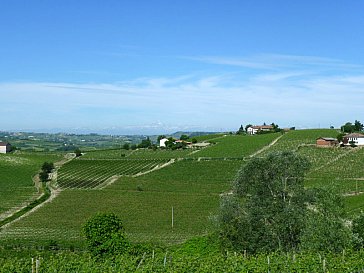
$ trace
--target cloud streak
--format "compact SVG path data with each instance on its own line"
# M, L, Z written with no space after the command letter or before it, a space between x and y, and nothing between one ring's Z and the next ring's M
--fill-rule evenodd
M282 126L313 127L335 125L337 126L348 120L363 119L362 103L364 99L364 71L337 60L312 57L272 55L264 57L257 67L257 71L249 74L239 71L205 75L192 74L173 77L161 77L139 78L121 82L109 83L26 82L18 82L0 83L1 104L0 115L8 117L0 121L0 128L12 130L23 128L62 128L79 127L96 128L123 128L127 130L136 129L138 134L161 130L173 129L212 130L234 130L239 124L270 122L275 122ZM336 63L344 73L327 73L321 72ZM307 64L317 67L317 69L306 69ZM296 69L285 69L287 63ZM304 61L305 65L300 67L295 64ZM269 67L279 67L278 71Z

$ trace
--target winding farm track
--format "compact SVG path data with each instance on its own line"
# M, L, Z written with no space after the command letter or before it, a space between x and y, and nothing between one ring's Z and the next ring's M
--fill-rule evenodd
M269 144L265 146L259 150L249 156L251 158L256 156L268 149L272 146L276 144L279 139L283 137L283 134L281 135L275 139Z
M50 202L59 194L60 190L56 189L53 188L52 185L49 185L48 188L50 191L50 196L43 202L39 204L27 212L23 214L11 221L1 226L1 228L5 228L18 220L27 216L41 207L45 204ZM76 156L73 154L66 154L64 158L63 159L59 161L54 163L56 169L51 175L52 182L57 176L57 170L64 164L72 160ZM41 193L38 197L31 200L26 204L22 206L12 210L11 211L7 216L0 220L5 220L8 218L12 217L17 213L23 210L29 206L29 204L43 197L45 193ZM41 192L41 183L38 175L31 177L35 187L37 188L38 192Z

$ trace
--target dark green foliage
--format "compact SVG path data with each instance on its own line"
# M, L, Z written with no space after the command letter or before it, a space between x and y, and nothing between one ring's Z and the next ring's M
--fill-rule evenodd
M49 173L44 171L41 171L39 174L39 178L41 181L42 182L47 182L49 178Z
M305 226L302 231L301 240L301 250L340 252L345 249L351 247L352 239L352 234L350 230L347 226L344 220L345 215L344 212L344 205L342 197L328 190L320 189L308 189L306 192L306 201L309 205L306 213L305 222Z
M362 131L363 129L363 125L360 121L356 120L355 119L354 126L354 130L357 131Z
M76 156L76 157L80 157L82 154L81 150L78 148L77 147L74 151L74 152Z
M223 246L240 251L246 250L251 253L262 252L269 252L277 250L288 251L300 249L317 250L328 249L334 251L339 251L350 245L350 234L342 220L342 205L341 198L322 190L304 190L304 175L310 166L308 160L291 152L280 152L271 154L264 158L254 158L241 169L233 186L233 194L229 195L222 199L219 213L220 236ZM320 228L315 228L316 222ZM325 224L329 228L325 230Z
M360 121L356 120L355 121L353 125L351 122L348 122L342 126L341 127L341 131L345 132L346 133L353 133L354 131L358 132L362 131L364 126L363 125Z
M135 144L133 144L130 146L131 150L136 150L137 149L137 145Z
M357 243L358 247L363 248L364 246L364 213L361 213L358 217L353 220L352 225L352 230L357 239Z
M341 142L343 141L343 137L346 135L343 133L341 133L337 135L337 139L340 143Z
M247 124L245 127L245 131L247 131L248 128L254 125L250 124Z
M238 135L245 134L246 132L246 131L243 126L242 124L236 133Z
M158 143L159 143L160 140L164 138L166 138L166 136L164 135L159 135L157 139Z
M52 171L54 168L54 164L51 162L44 162L41 169L45 172L48 173L52 172Z
M148 136L146 139L142 140L140 144L138 144L138 148L147 148L151 147L152 144L150 139L149 138Z
M182 136L181 134L180 140L184 140L185 141L189 139L188 135L183 134Z
M123 146L123 149L128 150L130 149L130 147L129 143L125 143Z
M113 213L98 213L86 222L83 227L83 232L85 236L87 243L89 251L95 255L122 254L127 248L128 244L124 234L124 230L122 222L120 218Z

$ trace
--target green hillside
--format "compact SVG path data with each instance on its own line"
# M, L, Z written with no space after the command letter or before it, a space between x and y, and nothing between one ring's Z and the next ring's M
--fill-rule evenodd
M98 212L114 212L123 219L128 238L134 242L160 242L168 244L180 242L195 236L209 233L213 227L209 217L215 213L219 205L219 194L229 192L230 185L241 165L253 155L263 156L271 152L286 150L295 151L307 157L312 165L305 182L307 187L330 187L345 197L348 212L353 215L364 208L364 195L360 194L364 189L363 176L364 149L356 148L319 148L315 146L316 138L322 136L333 137L337 135L337 130L319 129L291 131L285 134L271 134L251 136L220 135L209 140L214 143L209 147L198 150L185 149L180 151L141 149L135 151L111 150L88 152L83 156L64 165L58 172L58 195L51 201L27 216L3 229L0 233L0 241L9 242L19 241L25 244L46 244L50 239L62 244L84 245L80 230L87 218ZM20 190L29 164L29 173L36 172L40 165L50 155L38 156L18 155L17 160L23 165L17 165L19 176L6 176L18 181ZM8 192L7 199L17 205L19 193L12 196ZM174 211L174 227L170 226L172 206ZM34 187L27 185L30 193L34 192ZM139 175L147 170L151 171L143 175ZM163 168L153 170L157 165Z
M15 207L21 207L35 198L39 195L31 178L38 173L44 161L53 162L60 160L63 156L62 154L51 154L16 152L18 153L4 154L0 154L0 220L9 214L7 213Z

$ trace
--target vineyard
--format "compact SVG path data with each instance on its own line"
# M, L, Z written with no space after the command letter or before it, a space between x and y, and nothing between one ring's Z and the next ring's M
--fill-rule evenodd
M32 177L37 174L42 165L46 161L53 162L61 159L64 155L57 154L27 153L23 153L9 154L0 154L0 170L1 168L0 177L0 220L7 215L7 212L15 207L21 206L33 200L38 194L33 184Z
M193 154L189 157L198 157L233 158L241 158L246 157L250 155L256 151L262 148L270 143L281 134L273 133L275 134L270 134L250 136L228 135L210 140L216 144L212 145Z
M322 137L332 137L336 138L339 133L337 130L331 129L311 129L309 130L296 130L290 131L282 136L276 144L268 149L264 153L265 155L270 152L281 151L297 151L301 147L307 145L315 145L317 138Z
M50 203L42 207L27 217L13 224L11 228L5 229L0 233L0 240L14 240L19 239L30 244L41 244L48 240L54 240L68 244L82 245L82 237L80 233L80 228L87 218L100 211L112 211L118 214L123 220L128 238L134 242L161 242L169 244L183 241L194 236L204 234L211 231L212 225L208 217L215 212L219 204L219 194L229 189L230 183L240 166L241 161L196 161L182 160L163 168L139 177L122 177L104 189L98 190L64 190ZM173 206L175 220L173 230L171 226L171 210Z
M37 272L120 272L202 272L206 273L215 272L304 272L334 272L338 273L349 272L363 272L364 268L364 251L334 254L330 253L325 254L315 253L270 253L269 255L263 254L251 256L238 255L235 253L228 253L224 255L215 252L202 255L198 253L194 254L174 252L149 251L139 255L131 255L127 254L115 256L114 259L96 259L87 253L71 252L67 252L63 251L56 254L52 252L41 257L29 254L20 256L13 256L0 257L0 269L3 272L31 272L33 257L33 269L37 268ZM35 266L37 260L38 267Z
M254 136L216 135L205 139L212 142L211 146L198 150L189 149L181 150L155 150L149 149L92 151L63 165L57 172L58 195L51 201L25 217L2 229L0 233L0 241L2 245L14 245L43 246L52 241L61 247L69 247L84 248L84 240L81 233L81 225L90 217L98 212L113 212L122 218L128 240L134 243L145 243L173 245L195 237L211 233L214 228L212 220L219 206L220 195L229 191L231 182L235 177L240 167L254 152L261 151L257 156L263 156L271 151L292 150L307 157L312 165L305 181L306 187L327 187L345 196L346 211L353 217L364 208L364 197L359 193L364 191L364 149L356 148L319 148L314 145L316 138L320 136L336 136L337 130L304 130L289 132L285 134L271 134ZM7 166L0 175L8 190L0 192L1 209L13 206L29 199L35 192L30 176L37 172L44 161L57 161L62 155L17 154L1 156L0 166ZM254 263L262 263L266 256L245 258L231 255L214 257L215 263L206 256L204 261L198 262L194 258L172 257L173 261L162 268L160 264L163 254L156 255L154 264L150 257L144 260L145 266L138 269L148 271L151 267L157 271L177 271L183 266L194 271L211 271L210 263L224 271L240 269L254 272ZM297 254L295 262L288 262L279 254L275 258L271 257L269 270L282 272L301 270L314 271L323 265L318 256L304 257ZM128 257L123 265L118 265L121 271L130 269L135 270L135 259L140 261L141 257ZM339 257L333 255L326 258L326 268L335 272ZM349 257L362 254L355 253L346 258L347 268L360 268ZM53 262L60 266L57 256L48 261L45 257L43 262L51 268ZM172 207L174 220L173 228L171 224ZM275 145L267 146L279 137ZM17 193L12 193L12 189L17 189Z
M98 188L102 186L113 176L134 175L151 170L166 163L168 160L135 160L121 159L117 160L113 159L108 160L97 159L93 160L81 159L76 159L66 164L59 170L57 180L58 186L63 189L87 189Z

